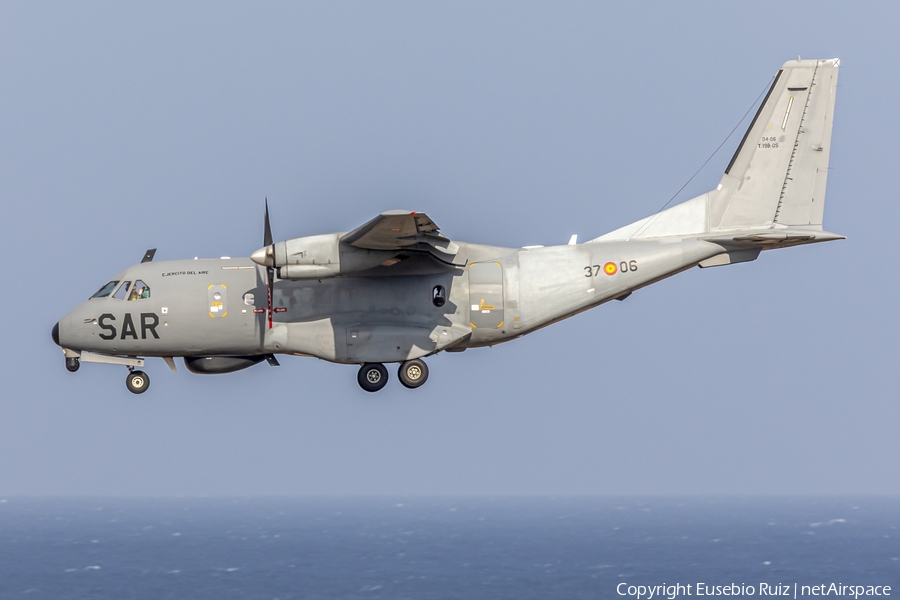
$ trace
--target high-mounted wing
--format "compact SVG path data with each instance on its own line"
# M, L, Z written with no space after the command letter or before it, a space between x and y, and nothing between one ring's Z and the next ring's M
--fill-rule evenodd
M429 252L446 262L456 263L454 257L459 253L459 247L439 232L439 228L426 214L413 211L391 210L381 214L360 227L344 235L340 241L355 247L372 250L416 250Z
M340 241L356 247L374 250L397 250L414 245L418 242L417 236L438 232L440 230L426 214L412 211L392 210L381 214L360 227L342 237Z

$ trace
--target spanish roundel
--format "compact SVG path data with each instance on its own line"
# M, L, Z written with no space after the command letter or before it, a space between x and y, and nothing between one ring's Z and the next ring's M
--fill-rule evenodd
M603 269L606 274L610 276L617 274L617 265L613 262L608 262L604 265Z

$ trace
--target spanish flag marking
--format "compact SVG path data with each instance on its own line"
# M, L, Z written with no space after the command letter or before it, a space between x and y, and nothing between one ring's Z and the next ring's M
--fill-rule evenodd
M617 274L617 265L613 262L608 262L604 265L603 269L606 274L610 276Z

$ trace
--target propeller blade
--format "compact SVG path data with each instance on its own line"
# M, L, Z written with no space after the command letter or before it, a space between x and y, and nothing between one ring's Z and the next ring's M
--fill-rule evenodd
M275 274L275 269L271 267L267 267L267 310L268 328L273 329L273 286Z
M265 201L265 210L264 233L264 237L263 246L271 246L273 243L272 231L271 230L269 215L267 200L267 195Z

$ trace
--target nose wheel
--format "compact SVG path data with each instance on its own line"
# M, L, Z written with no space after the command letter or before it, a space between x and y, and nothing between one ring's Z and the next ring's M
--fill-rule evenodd
M358 383L363 390L370 392L375 392L381 390L386 384L388 380L388 372L382 363L366 363L360 369L358 373Z
M426 382L429 373L427 365L422 360L414 359L402 363L399 368L398 376L402 384L406 387L412 389L418 388Z
M144 371L135 370L134 371L130 371L126 379L126 386L131 393L140 394L146 391L150 385L150 378Z

